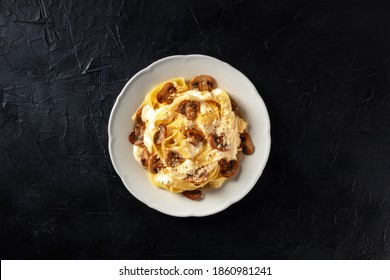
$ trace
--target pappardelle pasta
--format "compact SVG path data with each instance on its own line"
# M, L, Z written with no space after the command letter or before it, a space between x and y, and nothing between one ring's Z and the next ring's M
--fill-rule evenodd
M190 199L199 199L203 197L202 188L208 187L213 188L220 188L225 180L235 175L239 167L237 155L241 152L249 156L255 150L249 134L245 131L247 124L241 116L236 103L224 90L216 87L217 83L213 77L202 75L193 78L188 83L183 77L171 79L160 84L147 94L144 100L135 113L132 118L135 124L134 129L129 136L129 141L134 144L133 153L137 161L148 170L149 176L154 185L174 193L182 193Z

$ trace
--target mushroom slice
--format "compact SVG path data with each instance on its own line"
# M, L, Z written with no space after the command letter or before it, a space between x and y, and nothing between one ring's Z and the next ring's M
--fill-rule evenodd
M141 124L136 124L134 130L135 135L139 137L143 138L143 137L146 127L144 124L145 123L139 123Z
M191 190L183 191L182 194L189 199L194 200L199 200L203 198L203 195L201 190L197 189L195 190Z
M168 81L158 93L157 92L156 98L159 103L163 103L165 102L169 104L170 104L173 102L174 98L174 96L177 91L173 83L169 82Z
M142 151L140 159L141 161L142 166L145 166L143 167L148 168L149 163L150 155L146 147L144 147Z
M224 142L224 136L218 136L214 134L211 134L208 139L208 143L209 142L211 147L220 151L227 151L229 148L227 144L225 143Z
M184 162L184 158L181 157L178 153L173 151L169 151L165 159L166 164L170 167L174 167L178 165L183 163Z
M237 112L238 110L238 106L235 100L229 96L231 104L231 108L233 112Z
M138 136L134 130L133 133L132 131L128 138L129 142L133 144L134 145L139 146L143 144L144 143L143 140L143 136Z
M163 168L163 164L160 159L159 159L157 154L153 154L149 159L148 165L148 169L151 174L156 174Z
M209 173L208 175L208 172L206 170L200 171L202 169L197 169L194 174L187 174L187 177L183 179L188 182L198 186L206 181L207 181Z
M134 130L129 136L128 138L129 142L135 145L139 146L143 144L143 139L145 128L145 127L144 123L140 122L142 123L136 123Z
M255 149L250 136L247 132L244 132L240 134L241 144L240 143L240 148L242 148L242 150L243 154L248 155L250 155L254 153L254 149Z
M191 88L193 89L197 89L200 91L210 91L216 87L216 81L213 77L206 75L202 75L194 77L193 77L190 83Z
M160 124L159 127L159 131L157 131L154 135L154 143L158 145L162 144L162 143L166 136L166 126L164 124Z
M190 129L185 132L186 137L189 139L189 143L190 143L195 146L197 146L199 143L204 141L205 139L205 138L202 132L196 129Z
M178 107L178 112L186 116L188 120L192 120L196 119L197 114L199 111L200 107L199 102L192 100L185 100L181 102Z
M135 115L135 119L134 119L136 124L141 123L143 123L142 118L142 114L143 106L141 107L139 107L136 112Z
M222 176L228 178L232 177L237 171L238 169L238 161L236 160L230 160L229 162L225 159L220 159L218 163L220 167L220 171Z

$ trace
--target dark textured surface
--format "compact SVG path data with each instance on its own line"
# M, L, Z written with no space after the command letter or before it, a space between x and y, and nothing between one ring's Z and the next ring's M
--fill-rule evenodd
M1 258L56 259L188 258L257 259L390 259L390 97L389 93L390 39L390 6L370 1L338 2L303 1L126 1L122 0L82 1L14 1L0 0L0 252ZM248 196L222 213L203 218L176 218L164 215L148 208L129 194L112 168L107 149L107 125L111 109L119 92L131 76L157 59L170 55L200 53L213 56L229 63L244 73L256 86L268 107L272 126L272 147L269 161L261 178Z

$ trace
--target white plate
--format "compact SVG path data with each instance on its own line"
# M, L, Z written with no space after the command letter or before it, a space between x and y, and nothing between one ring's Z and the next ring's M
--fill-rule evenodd
M270 122L265 104L254 86L243 74L228 64L212 57L201 55L179 55L164 58L155 62L132 77L125 86L117 99L111 112L108 129L109 137L109 151L114 168L131 194L148 206L166 214L179 217L196 216L206 216L220 212L241 199L252 189L263 171L268 158L271 143L270 134ZM219 189L205 190L204 199L198 201L190 200L179 194L174 194L154 186L150 181L146 171L137 163L132 153L133 146L127 139L134 126L131 117L144 99L145 95L154 87L165 80L176 77L183 77L187 79L200 74L210 75L217 80L217 86L227 91L236 101L249 125L248 131L255 146L255 151L253 155L243 157L240 166L240 171L233 179L229 180Z

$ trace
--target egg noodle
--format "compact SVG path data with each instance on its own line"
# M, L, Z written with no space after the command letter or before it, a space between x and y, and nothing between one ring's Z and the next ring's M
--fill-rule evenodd
M201 79L200 83L194 82L187 83L184 78L174 78L160 84L148 93L132 119L136 123L134 132L129 136L129 140L134 144L133 153L138 162L147 168L150 179L154 185L174 193L197 191L204 187L217 188L221 187L225 180L235 174L238 168L237 154L243 150L243 138L247 124L234 109L236 105L225 91L215 87L216 81L210 76L198 76L212 79L210 83Z

